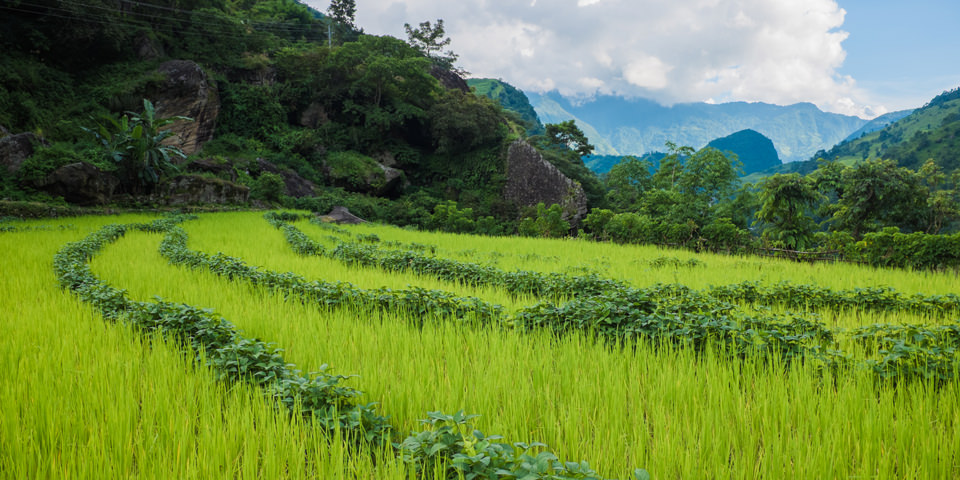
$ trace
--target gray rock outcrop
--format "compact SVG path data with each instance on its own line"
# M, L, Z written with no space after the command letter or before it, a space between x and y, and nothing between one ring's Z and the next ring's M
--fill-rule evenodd
M328 214L320 217L322 221L330 223L347 224L353 224L366 223L366 221L351 213L346 207L340 206L335 206Z
M172 138L173 144L178 146L188 155L198 152L206 142L212 139L220 106L219 98L217 90L201 67L192 61L182 60L171 60L160 65L157 70L167 78L153 97L158 117L186 116L194 120L190 121L177 121L168 127L178 135Z
M160 201L169 205L212 204L245 204L249 198L249 188L245 186L236 184L222 179L192 175L179 175L162 186L158 194Z
M94 205L108 203L116 188L119 184L119 180L111 174L102 171L94 165L84 162L75 162L58 168L46 176L36 187L41 190L55 196L61 196L68 202L80 205Z
M507 161L507 180L503 194L505 199L523 207L536 205L541 202L546 205L561 204L565 219L575 226L587 215L587 205L586 196L582 187L579 183L568 178L553 165L545 160L536 149L524 141L518 139L509 147Z
M0 167L6 167L7 173L11 174L15 174L20 168L25 159L31 156L34 152L34 144L40 144L45 142L32 132L14 134L0 137Z
M450 90L459 90L465 93L469 93L470 89L466 81L458 74L449 70L433 65L430 70L430 74L439 81L442 86Z

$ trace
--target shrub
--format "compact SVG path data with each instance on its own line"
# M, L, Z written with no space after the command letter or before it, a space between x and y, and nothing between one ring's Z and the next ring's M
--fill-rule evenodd
M286 194L286 187L283 179L280 175L273 173L265 172L260 175L253 183L251 187L251 197L257 199L273 202L279 202L282 195Z

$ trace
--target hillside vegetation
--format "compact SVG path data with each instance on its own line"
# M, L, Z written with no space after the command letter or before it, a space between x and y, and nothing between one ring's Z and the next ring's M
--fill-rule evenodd
M82 5L69 2L4 4L0 27L0 123L8 133L31 132L47 143L14 175L0 174L0 199L56 201L56 194L47 194L40 186L51 172L70 163L86 162L111 175L129 166L117 162L129 156L134 130L144 111L144 99L154 101L167 88L167 80L156 68L169 60L190 60L202 68L219 109L212 138L185 160L151 170L158 178L148 183L136 172L118 186L114 201L131 205L154 204L165 180L186 172L192 162L201 160L202 174L248 187L254 202L280 202L321 211L337 204L346 205L368 218L423 225L436 204L451 201L507 224L517 221L518 207L502 199L505 169L504 154L509 141L543 130L534 119L513 116L485 97L471 94L453 69L449 52L440 54L433 44L363 34L350 18L334 20L291 0L248 2L214 1L178 2L176 8L155 0L122 5L99 0ZM314 185L292 192L289 172ZM441 24L419 26L440 34L432 42L443 43Z
M840 144L824 152L818 152L817 156L828 159L851 160L856 161L871 158L882 158L892 160L902 166L914 169L920 168L926 161L931 159L945 171L951 172L960 167L960 159L957 154L960 150L960 87L939 95L922 107L882 129L868 133Z

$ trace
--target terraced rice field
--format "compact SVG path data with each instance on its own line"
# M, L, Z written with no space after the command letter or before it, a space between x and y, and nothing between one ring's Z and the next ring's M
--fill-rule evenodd
M0 223L0 312L5 333L0 343L0 478L458 478L523 478L632 478L647 472L654 478L960 478L960 323L960 281L955 274L872 269L855 265L809 264L567 240L480 237L419 232L378 225L328 226L287 215L265 218L262 212L204 214L194 219L116 230L89 255L68 259L68 247L112 225L144 225L157 216L96 217ZM498 470L483 471L483 456L503 464ZM479 414L458 425L449 414ZM528 449L514 442L547 444Z

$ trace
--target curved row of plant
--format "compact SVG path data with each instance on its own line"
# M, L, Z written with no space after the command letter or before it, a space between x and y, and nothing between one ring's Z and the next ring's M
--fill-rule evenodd
M114 224L105 226L82 240L65 245L54 257L54 269L61 286L72 291L82 300L95 306L106 319L125 322L145 332L159 332L176 338L198 355L198 360L212 367L220 381L246 381L264 387L266 393L296 414L313 419L327 427L356 432L371 443L389 441L391 428L386 418L377 414L373 405L356 405L353 400L361 393L339 383L348 377L319 372L304 375L282 360L282 350L261 340L242 336L231 323L207 310L157 299L153 302L139 302L128 299L124 290L113 287L99 280L91 271L89 261L103 248L133 230L159 233L171 231L183 217L158 220L145 224Z
M555 298L561 296L588 297L607 295L616 290L629 289L623 283L594 274L583 276L571 276L558 273L544 273L529 271L507 272L494 267L425 255L412 250L387 250L357 242L339 241L335 249L327 250L288 222L298 220L300 215L268 213L264 216L275 227L282 230L288 243L295 252L301 255L323 255L351 264L381 268L388 271L406 271L475 286L500 286L513 293L524 293ZM942 318L960 313L960 296L953 294L927 296L920 294L904 295L889 287L872 287L838 291L819 286L786 282L765 286L758 282L745 281L737 284L709 287L703 293L724 301L757 305L781 305L787 308L801 308L809 311L838 310L854 310L888 312L898 311L936 318Z
M208 310L163 301L139 302L126 298L125 291L105 284L93 275L88 262L103 248L133 230L167 234L162 247L165 253L185 262L189 258L206 260L203 264L234 279L242 278L256 283L265 279L220 255L207 256L198 252L175 252L185 248L185 233L176 224L185 219L181 217L159 220L148 224L108 225L82 240L65 245L55 256L54 267L61 286L71 290L82 300L95 306L106 319L128 323L144 332L158 332L174 337L198 356L198 360L210 366L219 380L236 382L247 381L262 387L269 396L292 413L319 423L327 429L353 433L349 437L377 445L388 441L415 475L431 476L437 464L447 465L443 477L462 475L467 478L581 479L598 477L586 462L562 462L542 444L502 443L499 436L487 437L469 426L471 415L428 412L427 430L413 433L394 443L397 437L387 418L376 413L375 404L359 404L355 402L362 392L339 384L348 377L326 373L326 369L305 375L283 360L282 350L261 340L242 336L232 324ZM639 469L634 472L637 479L650 478L646 471ZM280 273L274 279L285 278Z
M778 316L760 310L760 317L741 312L739 306L711 295L708 291L698 292L681 285L659 285L643 288L620 287L608 290L601 296L581 296L560 305L544 302L521 310L511 317L503 315L494 323L523 330L547 329L560 336L573 332L587 332L612 342L647 341L656 344L667 343L687 346L699 351L711 344L721 344L730 355L742 358L749 355L787 364L798 359L817 362L821 367L833 369L860 366L875 371L879 377L899 380L926 378L941 382L953 379L958 367L955 347L947 346L916 345L908 339L894 343L878 341L880 359L855 362L850 355L837 350L836 334L820 322L794 315ZM280 221L280 227L297 251L308 251L316 244L293 226ZM895 354L897 349L909 349L910 355ZM309 294L300 294L305 298L310 298Z
M575 296L593 296L600 295L615 289L625 288L625 284L596 275L572 276L559 273L544 273L529 271L506 271L490 266L423 255L411 250L387 250L356 242L339 242L335 248L328 250L311 239L289 223L290 216L284 217L277 214L268 213L264 216L273 226L283 231L287 241L295 252L302 255L323 255L353 265L378 268L392 272L410 272L434 277L438 279L473 286L497 286L515 295L526 294L552 298Z
M767 287L758 282L744 281L738 284L710 287L704 292L714 297L725 301L764 305L782 305L788 308L801 308L814 311L827 310L855 310L885 312L897 311L938 318L942 318L960 313L960 296L953 294L926 296L922 294L904 295L889 287L869 287L838 291L814 285L792 283L784 281Z

